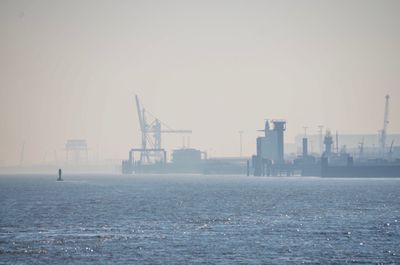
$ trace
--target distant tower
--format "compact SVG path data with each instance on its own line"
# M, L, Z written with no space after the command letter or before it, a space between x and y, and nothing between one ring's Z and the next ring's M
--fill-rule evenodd
M324 138L324 142L325 148L324 156L329 157L331 156L332 152L332 147L333 141L331 133L328 129Z
M273 120L274 128L273 130L276 132L277 136L277 146L278 158L278 162L284 163L284 132L286 129L286 121L280 120Z
M264 131L264 135L267 136L267 134L270 129L269 120L266 120L265 125Z
M385 98L385 103L384 116L383 127L381 131L380 142L381 152L383 157L385 156L386 144L387 133L387 129L389 122L389 97L390 99L389 95L386 95Z
M302 140L302 153L303 157L307 157L308 155L308 140L305 136Z

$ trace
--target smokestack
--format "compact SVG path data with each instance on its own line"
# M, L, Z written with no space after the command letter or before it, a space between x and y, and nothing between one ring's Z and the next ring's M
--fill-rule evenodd
M303 138L302 141L302 149L303 157L307 157L308 155L308 140L307 138Z
M331 132L328 130L327 129L326 135L324 139L325 149L325 156L330 157L332 152L332 146L333 142Z

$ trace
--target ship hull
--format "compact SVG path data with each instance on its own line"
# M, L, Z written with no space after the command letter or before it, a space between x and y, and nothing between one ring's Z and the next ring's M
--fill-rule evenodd
M360 177L372 177L370 178L379 177L400 177L400 163L395 165L363 165L341 166L326 166L321 168L321 177L351 177L355 178Z

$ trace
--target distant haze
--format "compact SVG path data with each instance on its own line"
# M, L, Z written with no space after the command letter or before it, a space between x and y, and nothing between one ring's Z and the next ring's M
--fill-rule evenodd
M320 125L345 133L376 133L383 125L384 94L391 94L389 133L400 132L400 1L350 1L159 1L37 1L1 0L0 8L0 165L14 165L19 163L22 146L25 141L24 163L40 163L52 160L55 152L61 161L65 155L63 149L67 139L87 139L91 155L98 153L101 159L118 159L127 157L127 149L140 144L138 120L133 95L138 94L144 107L175 129L192 129L191 146L208 152L214 156L239 156L239 131L243 130L244 154L249 155L255 152L255 138L263 127L265 118L287 119L286 142L294 142L293 138L307 126L309 132L315 134ZM166 148L180 147L183 139L178 135L168 135L163 138Z

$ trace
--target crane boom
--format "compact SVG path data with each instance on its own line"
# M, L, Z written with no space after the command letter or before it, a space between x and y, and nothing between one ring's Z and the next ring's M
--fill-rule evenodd
M139 99L137 95L135 95L136 104L139 121L142 134L141 133L142 139L141 140L142 150L143 150L140 154L140 162L141 164L144 163L145 159L149 160L149 155L147 151L145 151L147 148L147 127L145 117L144 110L143 108L143 112L140 107Z
M144 123L144 119L142 115L143 114L141 109L140 106L139 99L137 95L135 95L136 105L138 115L141 131L143 132L145 131L145 127L146 127Z
M193 132L190 130L174 130L162 122L156 117L150 113L145 111L145 109L141 107L138 95L135 95L136 108L139 121L141 134L141 139L140 164L144 164L150 162L151 158L155 158L155 162L160 160L159 153L154 154L154 150L161 150L161 135L164 133L190 134ZM162 124L168 129L162 131ZM150 123L147 119L150 114Z

